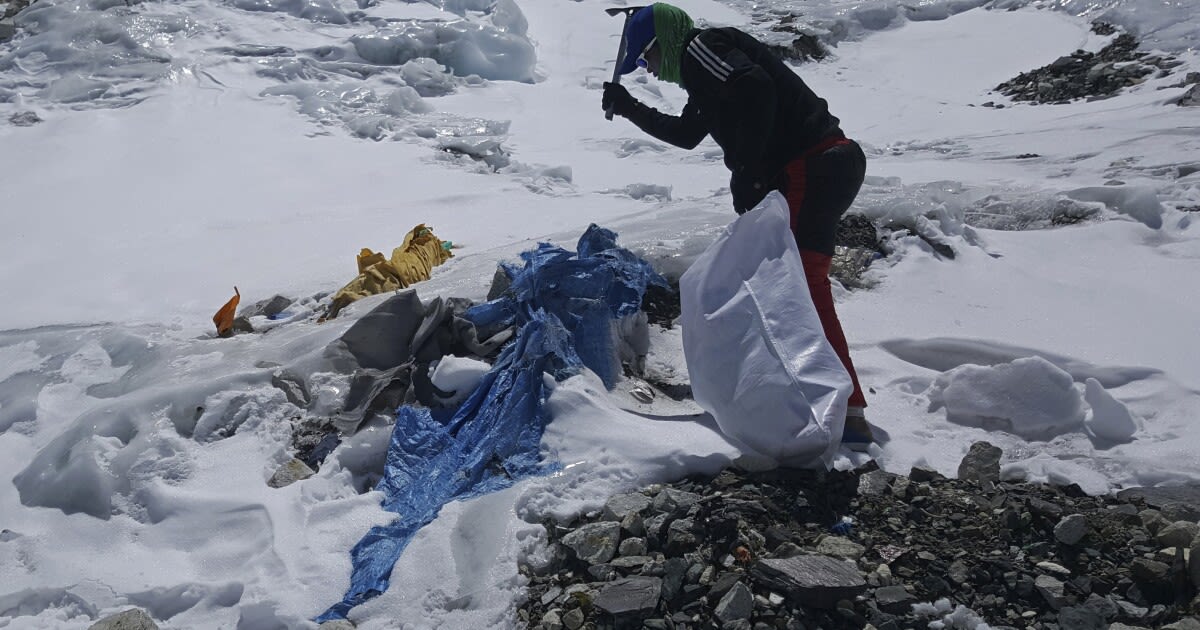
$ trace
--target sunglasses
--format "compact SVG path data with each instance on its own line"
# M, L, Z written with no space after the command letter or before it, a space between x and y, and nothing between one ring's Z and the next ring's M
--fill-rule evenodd
M646 55L656 43L656 37L651 39L649 43L644 47L641 53L636 60L636 64L638 67L645 68L647 67Z

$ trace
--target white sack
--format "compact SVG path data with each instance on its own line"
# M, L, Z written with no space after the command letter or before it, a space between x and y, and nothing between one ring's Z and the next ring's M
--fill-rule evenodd
M713 415L724 434L750 451L789 466L829 465L840 443L852 381L825 335L808 290L800 255L789 227L789 211L783 195L773 191L757 208L737 218L681 277L681 323L685 356L695 402Z

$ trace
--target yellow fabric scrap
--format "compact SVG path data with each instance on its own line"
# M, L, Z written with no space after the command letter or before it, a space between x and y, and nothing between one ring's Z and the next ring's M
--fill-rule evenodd
M341 309L353 302L364 297L405 288L415 283L429 278L433 267L445 262L452 254L424 223L413 228L406 236L402 245L394 249L390 259L367 248L362 249L357 258L359 275L336 293L325 319L335 318Z

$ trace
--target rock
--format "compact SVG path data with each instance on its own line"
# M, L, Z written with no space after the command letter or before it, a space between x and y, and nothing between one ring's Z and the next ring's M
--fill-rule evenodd
M880 470L876 470L862 475L859 479L858 491L860 495L867 496L881 496L886 494L890 488L895 475Z
M1043 561L1036 564L1038 569L1059 575L1068 576L1070 575L1071 571L1062 565L1048 561Z
M271 384L284 393L289 403L303 409L309 406L311 397L303 378L291 372L283 370L278 370L272 375Z
M651 557L642 555L634 555L632 556L621 556L613 559L609 564L616 569L621 570L640 569L654 560Z
M697 538L694 532L695 527L694 522L690 519L677 519L668 526L667 541L666 547L669 555L677 555L694 547L697 543Z
M32 126L43 121L34 111L23 111L15 113L9 117L9 121L13 126L24 127ZM3 34L0 32L0 39L3 39ZM4 28L0 23L0 30Z
M644 538L631 537L624 540L620 543L618 552L620 556L645 556L647 549L646 542Z
M866 550L864 546L853 542L846 538L839 536L825 536L818 544L816 550L818 554L830 556L843 559L853 560L857 560L862 557Z
M689 572L689 567L687 561L682 558L668 558L664 565L664 570L662 578L662 598L666 601L671 602L679 595Z
M1133 560L1130 569L1131 575L1135 581L1150 584L1161 584L1167 581L1170 570L1170 565L1160 562L1143 558L1137 558Z
M1179 106L1200 106L1200 84L1195 84L1190 87L1179 99L1175 101L1175 104Z
M1200 621L1193 617L1186 617L1174 623L1160 627L1163 630L1200 630Z
M1116 617L1120 612L1119 608L1112 600L1092 593L1081 607L1095 612L1106 622Z
M158 630L158 626L146 612L140 609L134 608L105 618L89 626L88 630Z
M1139 500L1162 513L1170 521L1186 520L1195 522L1200 520L1200 484L1180 485L1182 486L1128 488L1117 493L1118 499L1128 502Z
M1149 509L1139 512L1139 517L1143 525L1150 533L1155 535L1165 527L1170 525L1170 521L1163 517L1157 510Z
M1161 529L1158 533L1156 539L1159 544L1165 547L1180 547L1189 548L1200 532L1200 525L1194 522L1184 521L1176 521Z
M894 585L892 586L886 586L876 589L874 593L874 599L881 610L896 615L903 614L911 610L911 606L916 599L903 585Z
M585 616L582 610L578 608L576 608L569 611L561 617L563 625L569 630L577 630L582 627L585 621Z
M754 607L754 598L749 588L742 583L738 580L719 601L713 614L724 623L732 621L749 619Z
M257 316L264 316L270 318L280 313L293 304L295 300L278 294L268 299L260 301L242 310L239 314L240 317L249 318Z
M544 630L561 630L564 628L561 617L561 611L558 609L552 609L544 614L541 619L541 625Z
M0 20L0 42L5 42L12 38L15 34L16 30L15 23L10 19Z
M642 493L631 493L613 496L605 503L602 518L607 521L623 522L625 518L632 514L640 514L652 505L651 499Z
M298 481L312 477L315 473L309 466L299 459L293 458L287 462L277 470L267 483L271 488L282 488Z
M654 510L660 513L670 513L680 507L687 507L693 505L701 499L701 495L672 488L666 488L657 494L653 501L653 506Z
M596 608L617 619L633 618L638 619L650 616L656 609L661 592L662 580L658 578L637 576L619 579L605 585L596 596L593 601Z
M606 563L614 557L618 548L620 537L620 525L613 522L598 522L583 525L562 538L562 543L576 553L576 557L589 565L593 565Z
M318 630L355 630L355 625L351 622L347 620L332 620L321 623Z
M629 513L621 522L621 530L633 537L644 537L646 533L645 521L640 513Z
M1035 581L1035 586L1036 590L1053 610L1058 611L1062 607L1065 602L1065 590L1063 582L1053 577L1044 575L1039 575Z
M1064 518L1055 526L1054 531L1055 538L1061 543L1069 546L1073 546L1081 541L1088 531L1088 525L1086 517L1081 514L1073 514Z
M980 441L972 444L967 454L960 463L958 470L958 479L982 485L987 482L994 484L1000 482L1000 460L1003 453L1001 449L985 441Z
M759 560L751 569L751 575L766 585L775 589L801 605L822 608L833 608L839 600L852 599L866 590L866 583L853 564L827 556L813 555L802 555L789 558Z
M1064 607L1058 614L1058 622L1060 630L1105 630L1107 624L1103 617L1095 611L1080 607Z

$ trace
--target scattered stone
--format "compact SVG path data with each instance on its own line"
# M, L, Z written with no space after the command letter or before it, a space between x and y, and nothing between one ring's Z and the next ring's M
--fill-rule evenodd
M853 542L846 538L839 536L827 536L818 543L816 550L818 554L830 556L837 558L853 560L857 560L863 556L866 550L864 546Z
M1179 106L1200 106L1200 84L1194 84L1181 96L1173 102Z
M732 621L749 619L754 607L753 593L741 582L737 581L719 601L713 614L721 621L727 623Z
M569 630L577 630L582 627L585 621L585 616L582 610L578 608L576 608L569 611L562 616L562 624Z
M1166 547L1190 547L1192 542L1200 532L1200 525L1194 522L1186 521L1176 521L1161 529L1158 533L1156 539L1159 545Z
M630 493L611 497L605 504L602 518L607 521L614 521L621 522L630 515L643 513L652 503L651 499L642 493Z
M880 609L891 614L902 614L910 610L911 606L916 600L915 596L910 593L903 585L895 585L878 588L874 593L874 598Z
M1168 521L1200 521L1200 484L1179 485L1181 486L1129 488L1118 492L1117 497L1125 502L1140 501L1162 513Z
M1002 454L1001 449L985 441L980 441L972 444L967 454L962 460L958 469L958 477L962 480L974 482L981 485L988 482L994 484L1000 482L1000 461Z
M1168 75L1179 61L1169 56L1148 56L1138 51L1138 43L1135 36L1124 32L1097 53L1078 50L1043 67L1022 74L997 86L996 90L1015 100L1044 104L1066 103L1079 99L1096 100L1113 96L1123 89L1141 83L1151 74Z
M597 564L606 563L614 557L619 545L620 528L619 524L610 522L599 522L586 525L563 537L562 543L575 552L576 557L589 564Z
M853 564L827 556L813 555L803 555L785 559L764 559L755 564L750 574L763 583L780 591L785 595L801 605L823 608L832 608L841 599L852 599L866 590L866 583Z
M274 295L273 297L258 302L245 308L239 313L239 317L249 318L257 316L263 316L271 318L277 315L293 304L296 300L279 295Z
M655 510L661 513L669 513L680 507L687 507L694 504L700 500L701 496L691 492L682 491L672 488L666 488L657 494L653 502L653 506Z
M623 540L620 544L618 552L620 556L624 557L633 556L645 556L647 549L645 538L634 537Z
M630 577L616 580L604 586L593 600L596 608L617 619L631 618L638 619L645 618L655 611L661 593L662 579L650 577Z
M12 125L22 127L28 127L44 121L33 111L23 111L15 113L9 117L9 121ZM3 29L3 24L0 24L0 40L4 40Z
M917 469L907 476L884 473L870 465L855 471L731 470L642 489L632 511L622 512L615 497L608 509L567 524L547 525L547 545L560 560L551 571L532 564L520 567L529 580L529 593L517 616L533 630L550 630L539 621L552 610L561 630L571 610L580 630L684 628L763 630L872 627L882 630L927 627L932 619L913 604L946 598L955 607L998 628L1016 627L1061 630L1128 626L1159 627L1178 623L1200 609L1200 597L1192 601L1200 576L1200 541L1194 538L1183 546L1166 546L1187 537L1186 523L1169 531L1194 505L1185 491L1175 489L1165 498L1155 489L1144 494L1087 496L1078 486L984 479L982 486L971 473L955 479ZM604 526L608 553L568 555L566 542ZM846 516L855 526L846 534L829 533ZM636 515L646 530L636 535L625 525Z
M134 608L105 618L91 625L88 630L158 630L158 626L146 612L140 609Z
M298 481L312 477L315 473L309 466L299 459L293 458L287 462L277 470L268 482L268 486L275 488L282 488Z
M1062 519L1054 528L1054 535L1057 540L1063 544L1070 546L1078 544L1088 532L1088 525L1086 517L1081 514L1072 514Z

